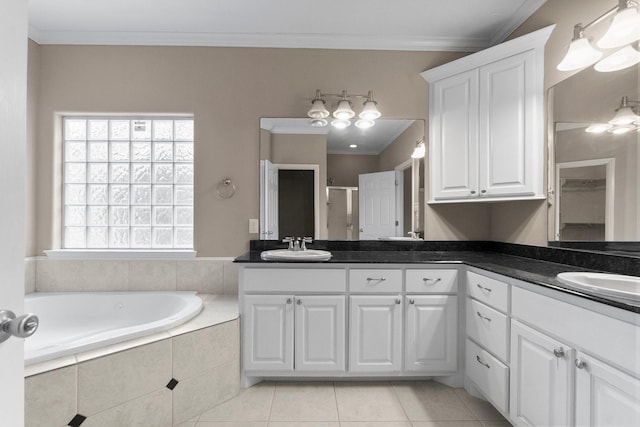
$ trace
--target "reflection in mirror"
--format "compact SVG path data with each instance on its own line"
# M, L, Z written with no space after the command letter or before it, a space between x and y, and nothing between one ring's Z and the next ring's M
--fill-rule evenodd
M360 129L353 126L343 129L311 126L309 119L295 118L263 118L260 122L260 239L279 240L286 236L309 236L317 239L348 240L389 238L398 239L416 239L422 234L423 214L420 209L424 198L424 161L410 157L418 141L424 139L425 125L424 120L377 120L374 128ZM288 180L285 175L295 177Z
M640 241L640 167L640 134L633 123L625 128L609 124L620 108L621 101L625 96L630 100L638 100L638 66L616 72L602 73L589 68L574 75L555 86L550 93L553 99L554 146L555 168L551 169L555 174L554 199L551 209L555 209L554 240L583 241Z

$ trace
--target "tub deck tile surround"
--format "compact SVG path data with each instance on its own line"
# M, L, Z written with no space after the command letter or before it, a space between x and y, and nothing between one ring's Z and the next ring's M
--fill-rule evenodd
M149 260L137 259L105 259L91 260L69 259L52 259L45 256L25 259L25 294L36 291L45 292L112 291L195 291L200 293L237 295L238 281L238 267L233 262L233 258L197 258L190 260L162 259Z
M77 413L88 417L82 426L168 426L188 420L215 404L231 398L239 392L239 325L236 296L200 295L203 299L203 310L200 315L174 330L111 346L102 350L95 350L26 367L26 426L66 425ZM179 381L173 391L166 386L173 377ZM216 351L216 355L201 354L205 351Z

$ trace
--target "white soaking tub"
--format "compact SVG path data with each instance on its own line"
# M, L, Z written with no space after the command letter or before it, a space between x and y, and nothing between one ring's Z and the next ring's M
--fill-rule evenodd
M37 292L25 296L25 312L36 314L40 320L39 328L34 335L25 340L25 366L101 347L167 330L186 322L196 316L202 308L202 300L193 292Z

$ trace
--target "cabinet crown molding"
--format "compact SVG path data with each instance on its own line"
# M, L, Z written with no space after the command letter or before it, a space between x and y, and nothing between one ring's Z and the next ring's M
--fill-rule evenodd
M534 49L538 49L542 51L556 24L554 24L544 28L483 50L425 71L419 74L426 80L431 83L442 78L467 71L527 50Z

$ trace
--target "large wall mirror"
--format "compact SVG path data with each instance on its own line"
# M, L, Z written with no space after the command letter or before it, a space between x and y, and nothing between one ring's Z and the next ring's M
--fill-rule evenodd
M640 121L612 127L609 123L620 109L623 101L637 110L635 102L640 100L638 66L608 73L597 72L591 66L561 82L550 90L550 103L554 128L551 172L549 186L553 189L551 205L550 244L558 244L551 241L590 242L608 241L625 242L640 242Z
M352 126L345 129L337 129L330 126L313 127L307 118L261 118L260 123L260 240L279 240L286 236L300 237L304 236L332 240L417 239L422 236L424 212L420 209L424 201L424 159L411 158L412 151L425 136L425 120L401 120L379 119L372 128L362 129Z

